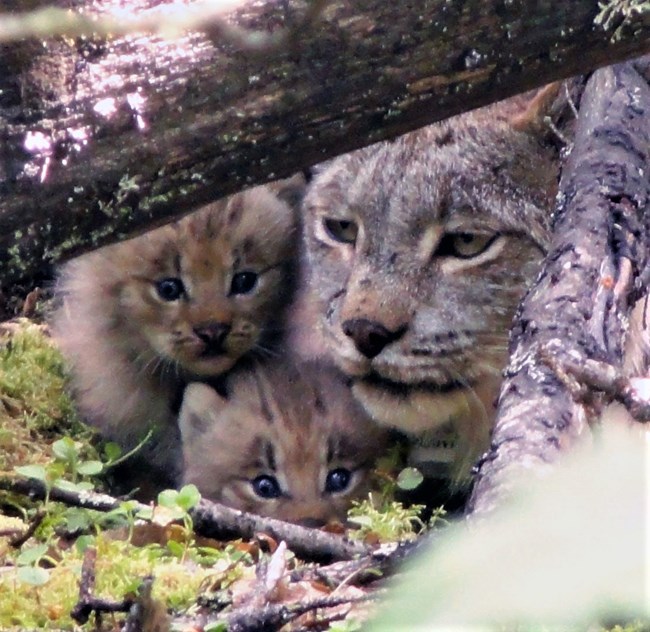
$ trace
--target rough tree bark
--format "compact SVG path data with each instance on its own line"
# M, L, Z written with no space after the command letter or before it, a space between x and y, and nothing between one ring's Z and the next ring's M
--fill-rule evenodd
M590 358L621 367L628 314L633 302L648 291L650 250L650 58L637 63L629 63L598 70L589 81L582 96L574 145L563 171L552 246L540 277L522 304L513 329L510 362L501 391L492 446L482 460L468 509L473 515L489 512L502 501L522 469L538 471L557 461L588 428L589 407L573 399L569 381L560 378L563 357L579 364Z
M413 4L360 0L353 3L331 0L315 27L298 31L285 49L263 56L246 53L197 33L170 42L155 36L129 36L107 41L97 37L59 38L0 47L0 278L5 289L49 273L51 263L157 224L200 204L252 183L283 176L337 154L547 82L650 51L650 27L646 13L619 15L610 6L610 20L598 23L599 5L595 0L532 0L523 3L500 0L429 0ZM304 0L248 2L233 18L237 23L266 31L290 25L305 9ZM84 7L99 12L111 10L115 0L89 0ZM131 0L130 7L144 10L161 0ZM84 0L65 0L66 6L82 6Z

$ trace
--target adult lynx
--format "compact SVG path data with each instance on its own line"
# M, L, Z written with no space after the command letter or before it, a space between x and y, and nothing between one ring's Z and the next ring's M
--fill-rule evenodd
M314 179L304 201L309 287L307 301L316 315L318 334L336 364L354 380L353 393L376 421L416 435L450 426L457 436L452 478L465 481L471 464L487 443L507 350L508 332L518 302L536 273L548 241L553 197L556 193L559 165L557 148L551 144L542 118L557 90L551 86L532 98L518 97L340 157L323 166Z

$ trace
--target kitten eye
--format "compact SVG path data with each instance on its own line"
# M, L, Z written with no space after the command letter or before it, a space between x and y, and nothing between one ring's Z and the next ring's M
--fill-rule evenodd
M345 491L348 487L352 478L352 472L345 468L337 468L328 472L325 485L325 491L329 493L339 493Z
M181 279L175 278L166 278L160 280L155 283L156 290L160 298L166 301L174 301L179 299L185 292L184 284Z
M234 275L231 282L230 295L246 294L252 291L256 285L258 276L255 272L249 271L243 271L245 272L240 272Z
M323 220L323 225L328 236L338 242L354 244L357 238L358 228L355 222L347 220L339 220L327 218Z
M436 256L450 256L462 259L469 259L477 256L486 251L489 247L497 238L499 234L489 234L462 232L456 233L448 233L443 236L436 250Z
M281 491L280 486L277 480L274 476L266 475L260 475L251 482L254 492L262 498L269 499L277 498L281 496Z

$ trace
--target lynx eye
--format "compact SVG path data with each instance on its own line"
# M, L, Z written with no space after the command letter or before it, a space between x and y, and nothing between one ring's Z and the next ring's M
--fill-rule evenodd
M324 228L329 237L339 242L354 244L357 238L358 228L355 222L348 220L338 220L329 218L325 218L323 221Z
M280 497L282 492L279 484L277 480L274 476L266 475L260 475L251 481L251 484L256 495L262 498L271 499Z
M249 271L244 271L235 274L233 277L231 282L230 295L246 294L252 291L256 287L258 276L255 272Z
M441 239L435 254L438 256L449 256L464 259L469 259L477 256L486 251L489 247L497 238L499 234L490 234L462 232L456 233L447 233Z
M158 296L165 301L174 301L179 299L185 292L185 288L181 279L177 278L167 278L156 281L155 285Z
M352 472L345 468L337 468L328 472L325 485L325 491L329 493L339 493L344 491L349 487L352 477Z

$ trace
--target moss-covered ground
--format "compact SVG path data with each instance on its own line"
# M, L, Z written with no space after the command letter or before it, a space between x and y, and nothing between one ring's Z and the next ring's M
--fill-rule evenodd
M181 519L175 523L141 521L127 504L113 512L102 513L49 501L35 501L10 491L0 491L0 630L17 629L67 630L96 629L114 630L125 614L107 615L80 625L70 615L78 600L84 554L90 548L96 550L94 596L113 603L134 597L144 577L155 575L152 597L166 612L177 617L186 613L189 620L206 594L224 593L219 599L227 601L253 583L258 563L266 564L269 556L255 543L196 540L180 500L166 498ZM104 447L80 419L66 388L66 375L62 357L48 334L47 327L24 318L0 324L0 478L7 480L24 475L67 489L105 491L101 476L107 464L119 457L111 443ZM375 542L401 538L410 539L421 526L417 508L405 509L385 494L357 505L351 512L351 520L357 523L356 537ZM15 542L37 519L39 525L25 542ZM300 563L288 556L290 567ZM197 629L188 624L187 630Z

